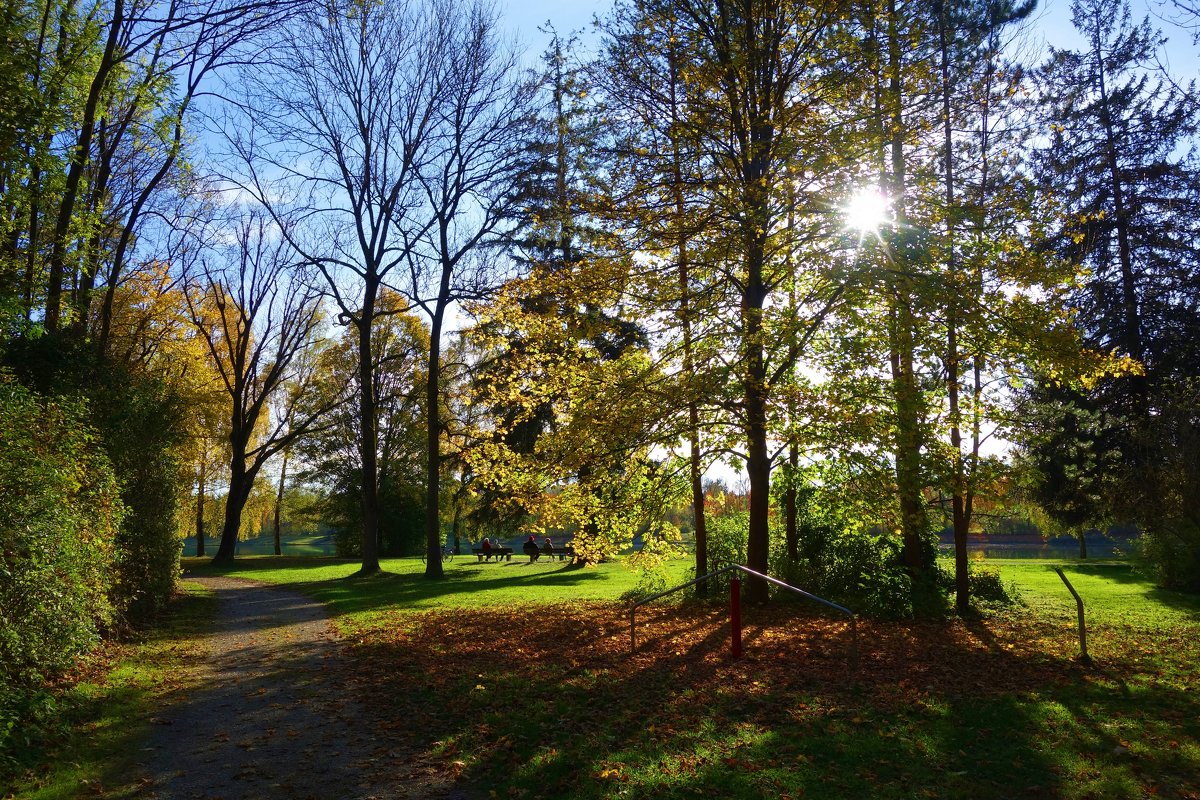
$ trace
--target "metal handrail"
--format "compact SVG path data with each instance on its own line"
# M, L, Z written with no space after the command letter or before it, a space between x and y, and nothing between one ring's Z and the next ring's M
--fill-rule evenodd
M857 628L857 617L852 611L838 604L815 595L767 575L738 564L731 564L717 570L672 588L643 599L632 605L629 611L631 652L637 650L635 613L639 607L676 592L732 571L740 571L764 580L772 584L796 593L822 604L848 616L852 634L852 646L850 658L852 672L857 670L859 654L859 640Z

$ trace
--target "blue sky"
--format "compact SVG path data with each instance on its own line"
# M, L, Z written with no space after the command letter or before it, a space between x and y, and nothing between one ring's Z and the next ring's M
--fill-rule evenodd
M542 0L499 0L505 23L528 49L532 61L544 46L545 37L536 30L549 19L562 35L588 27L594 15L603 15L611 6L610 0L561 0L549 4ZM1170 14L1170 2L1133 0L1132 5L1135 21L1149 13L1153 23L1169 37L1168 55L1173 73L1184 80L1200 76L1200 59L1188 33L1171 24L1167 18ZM1078 41L1070 24L1070 0L1042 0L1033 23L1032 39L1035 46L1042 47L1047 43L1058 47L1077 46Z

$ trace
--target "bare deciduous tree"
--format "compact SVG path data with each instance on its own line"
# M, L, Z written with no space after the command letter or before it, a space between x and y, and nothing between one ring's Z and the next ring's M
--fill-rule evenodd
M483 247L502 238L503 228L513 224L514 178L519 168L524 125L529 119L535 87L532 82L513 78L518 72L515 54L498 43L494 10L475 2L461 9L447 5L446 70L429 161L419 176L433 220L420 245L409 254L409 284L400 289L430 317L431 332L426 375L427 441L426 510L426 576L442 577L440 509L441 438L446 426L439 389L443 382L441 343L447 309L458 300L478 299L501 282L503 269L498 252L486 252Z
M281 31L270 61L249 76L241 113L227 136L248 172L236 180L282 222L290 244L324 275L326 290L340 308L339 320L358 332L363 518L362 575L378 572L378 444L371 337L373 319L389 311L378 304L380 288L391 284L430 316L432 331L429 359L429 548L437 549L437 478L440 429L437 386L441 335L447 309L457 299L477 295L493 271L478 249L501 225L519 120L527 94L517 83L515 58L497 45L494 13L482 4L461 5L453 0L384 0L375 4L337 3L298 18L296 25ZM440 559L433 558L434 575L440 573Z
M292 251L263 215L251 214L238 223L236 242L201 259L185 289L189 312L220 378L228 399L230 450L228 491L222 537L214 562L232 562L243 510L257 476L264 463L317 426L328 409L328 405L297 412L293 409L301 392L281 390L304 383L309 362L299 357L311 343L319 322L319 297L296 271ZM276 414L269 413L269 404L275 400Z

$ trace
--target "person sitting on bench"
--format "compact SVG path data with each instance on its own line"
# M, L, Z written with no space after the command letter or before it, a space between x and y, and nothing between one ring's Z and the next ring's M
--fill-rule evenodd
M541 552L546 556L548 560L553 556L554 552L552 541L549 537L546 537Z
M492 552L492 546L488 537L485 537L481 545L481 550L485 561L490 559Z
M523 552L530 557L530 562L532 563L538 559L540 552L535 536L531 534L523 545Z

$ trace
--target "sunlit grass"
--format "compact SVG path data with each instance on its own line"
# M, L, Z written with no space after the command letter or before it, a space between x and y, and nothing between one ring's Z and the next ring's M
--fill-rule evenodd
M1163 590L1138 573L1129 562L1118 560L1081 561L1076 559L1059 561L1020 559L988 559L986 565L998 570L1003 578L1016 586L1024 601L1031 609L1054 618L1075 619L1076 603L1052 567L1059 566L1084 600L1087 620L1098 625L1130 625L1151 629L1189 622L1200 622L1200 598Z
M393 612L414 612L442 609L516 608L557 603L614 601L638 586L639 574L616 560L591 567L576 567L562 560L529 562L527 558L514 554L512 561L480 562L472 555L459 556L443 565L445 577L438 579L425 578L425 563L419 558L382 559L382 574L367 578L357 577L360 563L352 560L262 557L238 558L231 567L213 567L207 559L184 559L185 575L219 574L290 586L324 601L336 615L363 615L364 619ZM683 582L690 578L692 563L683 558L667 565L672 578Z

